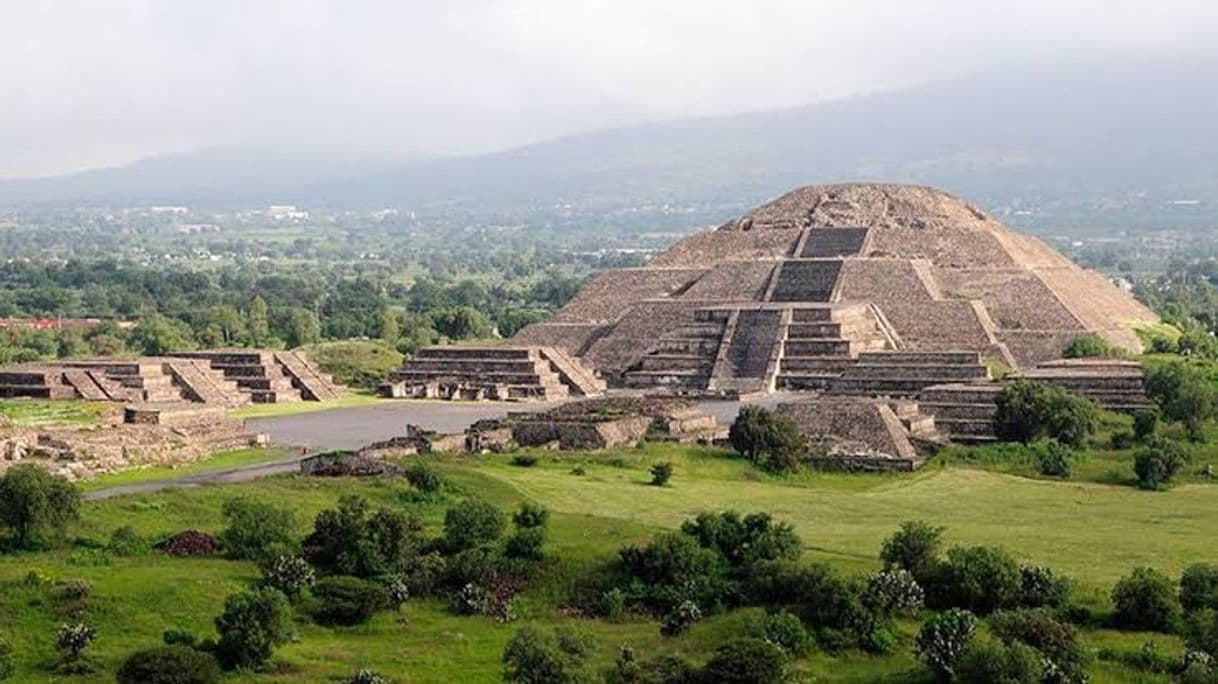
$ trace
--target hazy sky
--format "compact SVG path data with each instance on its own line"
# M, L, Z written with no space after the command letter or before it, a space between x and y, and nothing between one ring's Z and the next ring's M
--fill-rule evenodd
M593 128L652 119L781 107L911 84L1024 61L1073 60L1205 49L1218 33L1218 3L1213 0L999 0L427 0L35 0L0 0L0 177L39 175L113 164L160 153L221 145L304 145L363 154L390 155L463 153L507 146Z

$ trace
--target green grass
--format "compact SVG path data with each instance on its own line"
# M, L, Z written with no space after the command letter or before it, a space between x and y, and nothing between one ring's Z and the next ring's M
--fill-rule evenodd
M435 533L447 506L462 496L475 496L509 508L531 499L551 509L550 558L537 582L525 593L518 623L502 625L485 618L457 617L442 602L410 600L400 613L383 612L365 627L333 629L300 622L300 640L279 650L275 672L235 677L231 681L340 682L361 667L375 667L403 682L498 682L502 646L519 625L576 622L596 638L596 664L607 667L622 642L630 642L642 658L678 651L700 660L721 641L741 633L757 613L747 610L712 617L677 638L660 638L656 622L635 618L615 624L567 617L559 608L590 564L608 562L623 544L639 542L706 509L763 510L792 523L805 542L807 559L827 561L849 572L876 568L879 543L905 519L921 518L947 527L948 544L999 544L1023 560L1044 563L1077 579L1082 602L1105 611L1110 584L1135 565L1148 564L1175 573L1186 563L1217 559L1211 536L1218 522L1218 487L1188 484L1163 493L1095 482L1056 482L988 470L949 459L915 474L869 475L806 473L786 479L766 476L719 450L662 445L592 454L542 454L534 467L511 466L509 456L444 458L435 461L458 489L437 501L417 501L402 481L277 477L245 484L164 491L85 504L73 537L103 542L117 526L128 525L153 538L191 527L217 533L224 525L218 509L226 498L242 494L293 508L302 536L316 513L349 492L418 514ZM106 671L77 681L112 681L114 670L129 651L156 644L165 629L183 628L207 635L225 597L257 578L253 564L235 561L170 559L156 554L118 559L78 541L75 547L52 552L0 556L0 633L17 647L18 681L51 681L41 666L53 656L52 635L69 610L43 590L24 587L21 580L34 567L59 579L81 577L95 585L83 616L100 631L92 650ZM921 670L909 651L917 622L902 622L897 650L886 656L815 653L793 665L800 682L917 681ZM1168 653L1180 650L1174 637L1090 630L1085 634L1088 647L1136 648L1149 639L1160 642ZM1166 681L1098 662L1093 669L1095 682ZM648 466L659 460L671 461L677 470L668 487L648 486ZM254 454L229 453L207 465L236 464Z
M291 456L291 452L283 449L250 447L217 453L203 460L177 466L159 466L130 470L102 476L78 484L82 491L91 491L124 485L176 478L226 470L263 463L269 463L285 459Z
M97 423L107 409L114 409L115 405L109 402L90 402L75 400L51 400L16 399L12 400L0 400L0 414L19 426L30 427L49 427L61 425L85 425Z
M371 390L350 391L342 398L325 402L305 401L257 404L230 410L228 415L240 419L250 419L287 416L331 410L335 409L370 405L380 401Z

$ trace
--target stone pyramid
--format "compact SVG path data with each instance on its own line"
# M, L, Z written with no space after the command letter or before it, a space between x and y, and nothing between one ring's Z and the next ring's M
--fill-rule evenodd
M933 188L906 185L846 184L800 187L714 230L689 236L654 258L646 267L605 271L594 278L550 320L524 328L511 343L560 347L616 386L667 386L697 390L826 389L829 382L851 375L851 366L878 363L909 367L904 374L938 380L972 380L979 362L993 358L1018 369L1061 357L1065 345L1082 334L1095 333L1130 351L1140 349L1135 327L1157 321L1156 315L1100 274L1081 268L1035 238L1013 232L976 207ZM944 363L964 366L928 375L923 369Z

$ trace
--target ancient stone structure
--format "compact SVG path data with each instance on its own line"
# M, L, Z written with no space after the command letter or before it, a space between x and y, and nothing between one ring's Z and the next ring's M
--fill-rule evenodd
M250 350L217 350L179 353L167 356L132 359L114 359L62 360L51 363L24 364L0 369L0 397L23 397L47 399L82 399L94 401L137 402L194 402L231 407L252 403L310 400L323 401L340 397L346 391L299 353Z
M561 399L570 396L592 396L602 393L605 387L602 381L562 351L553 347L517 346L450 346L421 348L380 387L380 395L393 398L431 398L475 400L486 399L512 401Z
M513 344L559 348L615 386L721 392L758 392L782 388L866 395L916 396L923 387L944 383L985 381L984 360L995 359L1017 369L1060 358L1065 345L1082 334L1094 333L1130 351L1141 348L1133 327L1155 321L1155 315L1101 275L1080 268L1038 240L1008 230L976 207L928 187L859 184L802 187L712 231L691 235L658 256L643 268L609 270L596 276L551 320L526 327L512 339Z
M30 428L10 424L0 426L0 472L17 463L32 463L73 479L88 479L94 476L142 466L183 464L195 461L218 452L263 443L263 436L248 434L242 421L229 418L224 407L179 402L165 404L149 403L131 405L122 410L109 412L97 425Z
M934 417L922 413L918 404L910 401L891 401L866 398L822 395L817 397L777 405L776 412L795 421L810 442L809 461L820 467L848 470L882 470L911 471L921 467L941 441Z

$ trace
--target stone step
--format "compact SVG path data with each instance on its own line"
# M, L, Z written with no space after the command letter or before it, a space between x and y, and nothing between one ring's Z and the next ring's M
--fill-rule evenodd
M561 384L557 377L549 373L542 375L535 373L495 373L485 372L471 375L455 369L444 372L425 370L414 370L410 366L406 366L391 373L391 379L396 381L425 382L434 378L454 378L474 384L534 385L547 384L552 386Z
M817 339L813 340L784 340L783 345L782 356L839 356L848 357L853 356L856 349L850 340L842 339Z
M72 388L65 385L32 385L10 384L0 384L0 397L5 398L65 399L71 399L76 398L77 394Z
M777 376L776 384L779 389L814 391L827 391L838 378L838 374L790 373L783 372Z
M860 354L860 362L876 364L922 364L945 365L955 364L966 365L981 365L980 354L976 352L958 351L919 351L890 350L886 351L870 351Z
M420 347L415 353L413 359L442 359L461 360L469 358L498 359L525 359L538 358L538 354L535 349L519 347L471 347L449 346Z
M988 378L988 370L985 366L959 365L912 364L878 364L862 360L849 368L848 373L850 377L871 378L938 378L940 383L959 380L983 380Z
M992 420L976 419L936 418L936 424L939 430L947 433L954 438L960 436L979 437L994 437L994 428Z
M830 372L838 374L855 363L853 358L842 356L790 356L784 355L780 361L780 371L785 372L796 372L807 371Z
M549 363L542 359L498 359L472 358L459 361L432 359L412 359L406 362L403 367L411 370L441 373L459 371L464 374L494 373L540 374L549 371ZM286 375L278 376L287 379Z
M713 357L701 355L657 354L653 354L642 357L641 362L641 370L655 370L659 371L666 370L709 369L714 365L715 361Z
M997 383L942 383L924 389L918 398L923 405L930 403L951 404L986 404L993 405L1001 388Z
M685 339L661 338L657 343L656 350L660 352L670 352L703 355L701 354L713 355L717 352L720 342L720 338L689 338Z
M998 407L992 403L952 403L930 402L920 398L919 402L922 410L933 415L938 419L957 419L992 420Z
M850 377L843 375L834 382L830 391L836 394L886 396L916 397L926 387L941 383L944 379L936 377L911 377L899 378L885 377L863 378Z

